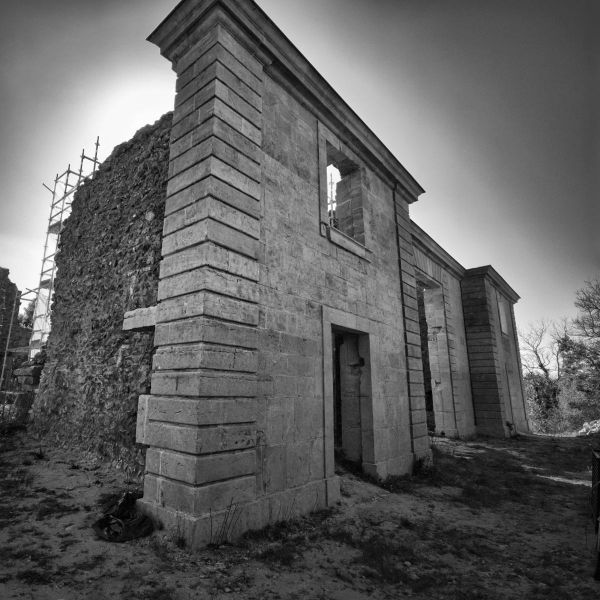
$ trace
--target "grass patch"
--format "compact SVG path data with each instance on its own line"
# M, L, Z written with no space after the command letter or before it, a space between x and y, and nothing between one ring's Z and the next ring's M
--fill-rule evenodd
M49 564L53 557L49 554L36 548L25 548L5 546L6 547L0 548L0 561L4 564L11 562L24 561L30 561L37 564L37 566L44 568Z
M51 516L58 517L79 511L80 507L76 507L64 503L53 497L45 497L39 504L36 512L35 519L39 521Z
M298 545L292 541L279 541L270 544L267 548L257 553L256 558L268 563L277 563L286 566L291 566L298 556Z
M376 570L384 581L391 583L398 583L402 582L407 583L411 581L404 562L411 562L415 561L415 555L413 547L397 541L379 533L375 533L366 539L362 540L359 544L361 555L356 561L369 567Z
M260 530L249 531L242 538L240 545L251 550L254 557L266 563L291 566L310 542L322 536L324 523L334 513L334 509L326 509L315 512L303 517L281 521L271 524Z
M433 464L426 469L418 470L412 475L390 477L379 484L392 493L411 493L425 485L439 487L446 486L458 488L461 492L453 499L472 508L492 508L507 502L511 502L542 507L549 483L523 467L523 461L504 451L485 448L479 448L483 451L474 458L453 456L437 447L433 447Z
M14 494L26 488L30 487L33 481L33 475L29 473L26 469L21 469L17 468L15 469L5 468L0 471L0 487L3 495Z
M145 578L136 573L135 581L129 581L123 585L120 594L120 598L124 600L176 600L175 589L167 584L160 583L150 578Z
M17 573L15 578L29 585L48 585L52 583L52 573L50 573L33 569L27 569Z

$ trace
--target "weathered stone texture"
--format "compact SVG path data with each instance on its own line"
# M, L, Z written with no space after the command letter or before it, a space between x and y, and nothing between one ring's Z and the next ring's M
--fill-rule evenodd
M2 383L2 389L9 387L14 362L17 357L10 352L11 349L18 347L27 345L28 339L29 331L21 327L18 321L18 317L20 306L20 293L15 284L10 281L8 269L0 267L0 370L4 366L4 380Z
M514 294L490 266L468 270L461 284L475 419L478 432L494 435L507 435L516 431L528 431L526 418L513 309ZM507 318L503 328L500 315L502 301L508 306Z
M410 221L409 207L423 190L251 1L192 0L182 3L150 37L170 61L178 77L173 126L167 117L120 149L78 195L62 241L49 360L36 410L39 421L58 439L87 446L130 465L142 463L134 439L147 446L142 508L196 546L211 542L223 522L231 536L285 517L336 503L340 492L334 457L337 451L376 478L410 472L415 460L429 456L425 389L431 392L437 430L464 437L479 432L505 434L505 421L520 424L518 366L512 305L518 296L492 271L466 271ZM335 220L327 205L327 168L333 164L341 172Z
M134 439L138 396L149 391L154 332L151 321L146 329L122 331L125 312L152 307L156 304L167 173L169 140L172 116L167 114L154 124L138 131L132 140L116 147L91 180L82 185L75 196L70 216L61 235L52 318L52 329L49 339L47 360L34 410L36 427L51 439L92 451L125 467L140 471L143 465L144 453Z
M140 398L137 439L152 448L146 470L143 506L166 522L171 510L205 518L214 510L215 517L231 503L242 504L256 500L257 391L259 299L258 295L261 179L262 67L222 26L216 26L175 62L178 91L171 140L165 221L156 318L156 352L150 395Z
M427 325L428 343L427 359L430 363L424 365L425 386L431 395L432 411L429 415L432 426L434 419L436 433L454 437L469 437L476 433L473 415L470 374L468 361L461 291L461 282L466 270L450 257L424 232L412 223L417 282L423 303L420 309L421 326Z

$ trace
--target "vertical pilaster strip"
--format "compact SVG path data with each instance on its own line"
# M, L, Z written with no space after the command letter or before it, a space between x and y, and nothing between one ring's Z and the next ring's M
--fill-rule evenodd
M172 130L155 337L156 352L153 367L151 395L141 398L137 441L148 445L143 505L155 513L184 514L199 518L227 508L251 502L256 496L256 391L258 303L258 242L260 235L262 113L263 65L251 55L217 19L196 25L201 34L186 37L194 43L172 60L178 79Z
M504 375L500 365L495 339L496 335L493 313L495 309L495 290L486 277L485 272L468 271L461 283L461 288L467 348L469 363L474 411L478 433L493 435L505 435L506 410L502 391L503 387L501 379Z
M460 420L457 411L462 418L462 411L457 409L457 404L461 405L462 401L458 388L455 383L455 375L458 371L456 357L456 345L455 341L456 335L456 331L451 318L453 309L449 299L449 278L445 269L442 273L443 310L445 329L445 338L447 350L450 384L450 392L452 396L452 404L454 428L454 435L459 438L461 434L459 423Z
M401 279L403 314L405 337L406 363L409 400L412 443L412 449L416 456L424 455L429 447L426 413L419 317L417 295L417 283L415 275L415 260L413 246L411 225L408 208L408 203L400 190L394 192L396 222L398 238L400 278Z
M525 394L522 369L522 362L518 339L517 335L513 335L512 341L515 348L515 353L517 360L518 367L517 371L519 382L523 412L525 420L524 422L525 432L529 432L528 413L525 398L526 398ZM512 332L517 332L516 320L515 318L514 303L510 302L510 313L512 328Z

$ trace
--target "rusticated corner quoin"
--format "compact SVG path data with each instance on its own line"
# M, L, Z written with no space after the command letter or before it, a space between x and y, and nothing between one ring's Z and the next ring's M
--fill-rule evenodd
M260 223L263 65L252 50L238 42L243 33L227 6L238 3L207 2L183 2L149 38L170 61L177 74L177 91L172 129L159 287L151 393L139 399L137 441L148 445L143 508L168 525L186 523L186 535L195 546L210 542L210 528L217 529L217 520L226 518L228 507L246 505L256 499L256 395L258 300L258 246ZM239 527L247 528L242 518Z

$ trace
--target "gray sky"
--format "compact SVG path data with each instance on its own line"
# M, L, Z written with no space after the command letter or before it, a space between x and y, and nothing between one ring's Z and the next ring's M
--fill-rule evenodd
M597 113L600 72L596 39L600 2L594 0L268 0L258 0L264 10L425 188L426 192L412 208L413 219L467 268L491 263L522 297L517 306L517 322L522 326L541 317L573 316L574 291L587 279L600 274L599 135ZM100 136L102 158L141 127L173 107L174 77L166 60L144 39L176 4L177 0L14 0L3 7L0 25L0 174L3 192L0 202L0 266L9 267L12 279L22 288L37 286L50 198L41 184L50 182Z

